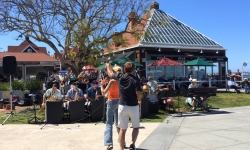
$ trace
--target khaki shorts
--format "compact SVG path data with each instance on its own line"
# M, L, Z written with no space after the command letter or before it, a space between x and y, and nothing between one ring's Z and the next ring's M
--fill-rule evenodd
M128 128L129 118L131 119L132 124L132 128L139 128L140 126L140 118L139 105L135 106L129 106L123 105L119 105L118 108L118 127L122 129L126 129Z

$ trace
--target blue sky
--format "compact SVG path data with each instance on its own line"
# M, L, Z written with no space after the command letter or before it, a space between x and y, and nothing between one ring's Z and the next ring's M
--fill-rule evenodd
M250 71L250 33L250 16L249 18L250 10L250 0L189 0L156 0L160 5L160 9L164 11L187 25L198 31L222 45L226 50L227 48L226 54L229 59L229 67L233 72L237 69L242 70L242 65L243 61L248 61L248 66L243 69L246 71ZM10 45L19 45L23 40L16 41L18 34L14 33L7 34L9 35L0 36L0 51L6 51L9 44ZM51 50L46 44L35 42L39 46L45 46L49 50Z

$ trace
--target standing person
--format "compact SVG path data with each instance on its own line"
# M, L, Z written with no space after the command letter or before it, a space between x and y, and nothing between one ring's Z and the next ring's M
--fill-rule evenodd
M111 78L117 80L119 87L120 97L118 109L118 126L120 129L119 135L120 145L120 150L124 150L125 140L125 136L127 128L128 128L129 118L131 119L133 131L132 132L132 143L130 146L130 150L136 150L135 145L139 132L140 122L139 105L141 102L142 95L142 91L140 81L137 77L133 75L135 68L134 64L131 62L126 62L124 66L124 72L126 73L118 73L118 74L114 72L111 65L107 62L106 64L108 75Z
M104 145L109 147L106 149L109 150L113 149L113 141L112 136L113 130L112 132L113 121L113 117L117 131L118 135L120 130L120 129L118 126L118 111L119 93L118 83L117 81L113 79L109 80L110 79L106 78L101 82L101 87L102 95L105 96L108 92L107 107L107 111L106 113L107 117L106 124L106 128L104 134ZM115 73L121 73L121 68L118 66L114 66L113 69ZM107 84L106 88L103 87Z
M156 91L158 87L157 88L157 83L154 81L153 80L152 76L150 76L149 75L147 84L150 88L150 93L152 93L156 94Z
M237 71L235 74L236 81L241 81L241 74L238 68Z
M72 84L76 81L75 79L75 75L70 67L69 66L65 75L64 80L66 84L65 87L65 91L67 91L72 88Z

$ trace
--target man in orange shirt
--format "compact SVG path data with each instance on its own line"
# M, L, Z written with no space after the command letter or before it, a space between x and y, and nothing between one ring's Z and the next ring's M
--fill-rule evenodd
M107 113L106 119L107 117L106 124L106 128L104 134L104 145L109 147L106 149L109 150L113 149L112 129L113 121L113 117L114 119L115 124L118 134L119 134L120 129L118 126L118 113L119 95L119 87L117 81L113 79L110 80L108 76L102 81L101 86L102 95L104 96L107 94L108 94L107 105ZM113 69L116 73L120 73L121 71L121 67L117 66L113 67ZM107 84L106 88L103 87Z

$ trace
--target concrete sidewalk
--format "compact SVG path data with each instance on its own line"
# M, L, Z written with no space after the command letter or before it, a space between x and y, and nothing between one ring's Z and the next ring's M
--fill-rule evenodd
M182 115L176 114L170 116L162 123L142 123L140 124L146 128L144 129L140 129L140 133L136 145L138 150L182 150L180 149L190 150L246 150L250 149L250 107L236 107L238 108L221 109L213 110L210 112L202 112L186 113ZM0 139L0 150L81 150L103 150L107 148L103 144L103 135L105 127L105 124L100 124L96 125L92 124L60 124L59 126L47 125L42 131L39 125L11 125L7 124L0 127L1 134ZM117 141L118 137L114 130L113 134L114 136L114 150L119 150L119 145ZM131 139L131 128L129 128L126 137L127 146L129 146Z
M182 115L182 116L175 114L173 116L169 116L139 147L143 149L156 150L179 150L183 149L188 150L250 150L250 144L250 107L238 107L234 108L213 110L210 112L203 112L187 113Z
M7 124L0 127L1 134L0 139L0 150L105 150L106 148L103 143L105 124L96 124L98 125L92 124L61 124L58 126L50 125L46 125L43 130L39 129L43 126L35 125L11 125ZM141 126L145 126L145 129L140 129L140 133L136 145L140 145L157 127L161 123L141 123ZM113 129L114 150L119 150L118 136ZM127 146L131 145L131 136L132 130L130 127L127 132L126 139Z

